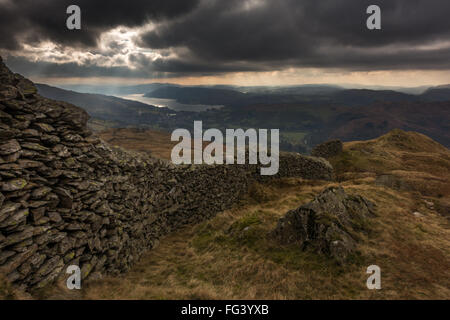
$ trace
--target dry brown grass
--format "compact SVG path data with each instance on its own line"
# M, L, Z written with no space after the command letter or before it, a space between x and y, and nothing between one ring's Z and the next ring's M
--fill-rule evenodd
M399 130L394 130L380 138L366 141L349 142L344 144L344 153L330 160L337 172L338 181L353 180L368 177L375 177L382 174L388 174L403 182L407 190L416 191L425 196L442 198L450 196L450 151L446 148L424 135L414 132L407 132Z
M76 293L66 290L62 284L47 288L35 296L39 298L126 299L450 299L450 228L444 212L450 196L449 181L449 151L422 135L399 132L367 142L346 143L344 156L332 160L338 169L342 185L349 194L361 194L377 204L377 216L371 220L371 234L362 236L359 252L346 265L340 266L328 258L294 247L280 247L266 235L275 227L278 219L288 211L310 201L315 195L326 187L337 183L321 181L309 181L293 178L274 181L268 184L252 186L248 196L232 210L228 210L201 224L187 227L162 239L160 246L146 253L130 272L117 277L109 277L83 284L83 289ZM375 176L388 173L396 175L413 183L415 190L396 190L375 184ZM367 279L366 268L372 264L380 265L382 275L382 290L368 290L365 285ZM413 215L417 210L422 216Z
M113 146L118 146L127 149L150 154L155 157L169 160L172 148L177 143L171 141L171 137L169 133L162 132L151 130L146 130L130 128L111 128L99 133L99 136L106 142Z
M434 211L419 207L424 217L418 218L411 213L419 208L414 194L403 193L367 184L354 185L350 181L343 184L347 192L361 194L376 202L378 215L373 222L374 233L370 238L366 237L360 248L361 255L347 265L340 266L324 257L295 248L281 248L267 238L267 234L285 212L311 200L315 194L330 184L323 182L312 185L300 179L287 179L275 185L263 186L271 199L261 203L259 199L247 198L235 209L226 211L213 219L196 226L190 226L163 239L159 247L147 253L131 271L118 277L109 277L88 283L75 296L60 286L40 297L45 298L124 299L435 299L446 299L450 297L450 232L447 221ZM382 272L382 291L370 291L365 286L366 276L365 269L370 264L380 265Z
M149 154L154 157L162 159L170 160L172 149L178 142L171 141L171 136L169 133L158 131L133 128L112 128L101 131L97 134L110 145L120 147L126 149ZM193 142L191 145L191 158L193 159L195 147ZM206 142L202 142L202 147L204 148L210 143Z

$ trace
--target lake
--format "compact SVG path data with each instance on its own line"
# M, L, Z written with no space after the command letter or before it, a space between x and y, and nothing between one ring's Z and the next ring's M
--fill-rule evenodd
M173 110L178 111L187 111L200 112L205 111L209 109L219 109L223 107L222 105L206 105L188 104L184 104L180 103L173 99L164 99L158 98L144 97L143 94L128 94L130 95L125 95L117 96L120 98L137 101L143 103L151 105L158 107L166 107Z

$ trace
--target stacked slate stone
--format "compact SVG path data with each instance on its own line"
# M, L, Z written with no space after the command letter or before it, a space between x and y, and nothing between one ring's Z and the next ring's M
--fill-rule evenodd
M279 167L279 171L276 177L301 177L306 179L323 180L332 180L333 172L333 168L327 160L320 158L308 156L304 156L297 153L292 153L282 152L280 154Z
M167 162L139 154L112 148L93 135L87 128L88 114L82 109L67 103L45 99L38 94L32 82L8 70L0 59L0 274L15 285L28 289L43 287L64 273L69 264L81 267L83 281L93 275L114 274L127 271L143 252L155 246L162 236L189 223L197 223L233 206L247 190L249 185L260 172L241 165L213 166L175 166ZM319 167L316 171L308 171L308 176L326 176L330 168ZM295 171L295 162L289 170Z

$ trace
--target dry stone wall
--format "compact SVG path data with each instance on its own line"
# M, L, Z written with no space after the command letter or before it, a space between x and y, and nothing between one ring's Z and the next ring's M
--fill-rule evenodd
M70 104L46 99L38 95L32 82L9 71L0 59L0 273L13 283L26 289L42 287L61 275L69 265L80 265L83 278L106 273L113 274L127 271L143 252L155 246L162 236L186 224L200 222L230 207L240 199L254 179L259 179L259 169L255 166L230 165L224 166L175 166L170 163L144 155L112 148L93 135L87 128L88 114L83 110ZM303 176L307 178L331 179L332 168L326 161L298 155L282 155L280 173L276 176Z

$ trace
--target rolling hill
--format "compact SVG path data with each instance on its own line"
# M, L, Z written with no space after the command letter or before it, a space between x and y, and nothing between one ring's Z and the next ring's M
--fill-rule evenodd
M390 90L354 89L345 89L334 86L303 86L281 87L207 87L185 86L161 85L149 92L144 96L158 98L174 99L181 103L192 104L200 104L223 105L234 107L240 107L251 104L270 103L308 103L316 105L325 103L337 105L341 105L359 107L364 107L374 103L385 102L425 102L450 101L450 92L447 86L434 87L430 88L421 94L413 94Z
M189 226L166 237L157 248L149 252L126 274L117 277L107 277L89 282L82 291L77 292L66 290L63 281L35 293L35 297L49 299L295 299L447 299L450 293L450 242L449 226L450 200L450 151L422 134L394 130L376 139L344 143L344 152L330 159L336 169L339 182L311 181L295 178L289 178L263 185L255 184L247 197L234 208L198 225ZM326 257L307 250L303 251L295 246L280 247L267 236L285 212L308 202L325 187L341 185L350 195L362 195L376 204L376 215L371 221L369 234L360 233L362 241L358 254L348 264L340 265ZM382 290L366 290L366 267L371 264L378 264L382 271ZM152 142L148 139L147 148L152 149Z
M84 93L61 89L43 84L36 84L37 89L41 95L50 99L68 102L79 106L86 110L91 117L109 122L115 126L120 126L137 125L149 123L156 124L167 119L170 110L153 106L135 101L123 99L112 96L98 94Z
M306 153L316 144L336 138L346 141L375 138L395 128L416 131L427 135L446 146L450 146L450 100L440 101L424 101L435 92L444 92L438 96L444 100L446 88L435 88L420 96L409 95L393 91L359 90L338 90L333 87L334 93L321 94L312 96L302 95L302 99L311 98L311 101L296 102L296 95L286 94L266 94L244 93L228 89L195 88L189 87L159 87L152 93L160 97L180 99L184 102L194 103L223 104L230 102L233 106L198 113L182 111L175 111L165 108L157 108L146 104L105 95L80 93L43 85L38 85L39 92L46 97L58 100L62 100L82 106L92 117L91 126L100 130L106 127L137 127L160 130L170 132L177 128L192 129L193 120L202 120L205 127L222 129L231 128L280 128L282 150Z

